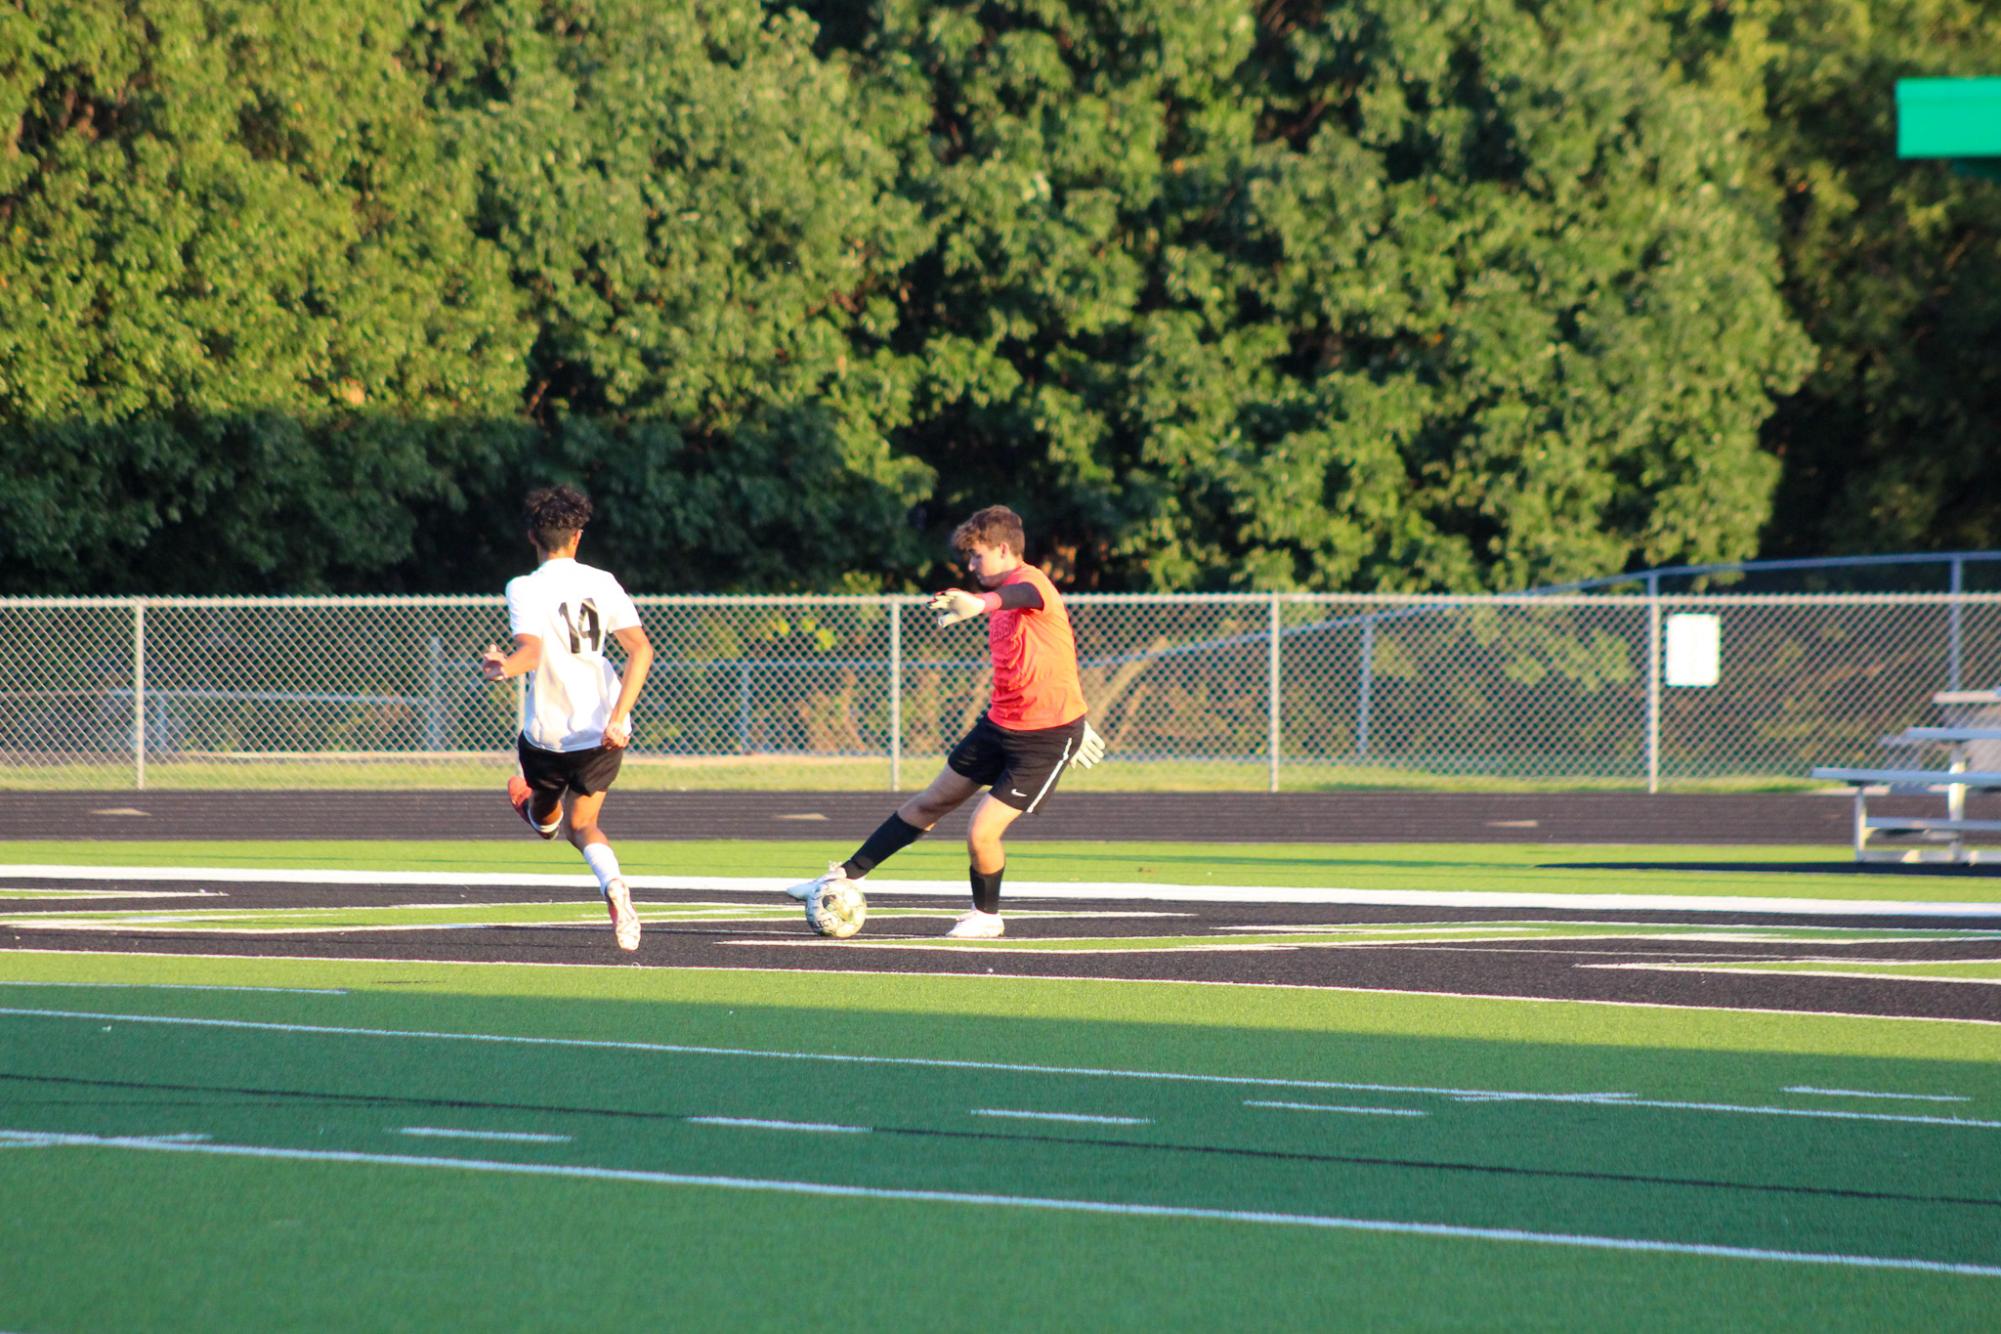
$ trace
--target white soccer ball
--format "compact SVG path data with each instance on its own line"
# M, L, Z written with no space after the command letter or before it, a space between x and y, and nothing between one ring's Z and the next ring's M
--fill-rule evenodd
M810 926L820 935L838 939L851 937L862 929L867 915L867 903L861 888L855 881L845 878L833 878L815 887L805 901L805 915Z

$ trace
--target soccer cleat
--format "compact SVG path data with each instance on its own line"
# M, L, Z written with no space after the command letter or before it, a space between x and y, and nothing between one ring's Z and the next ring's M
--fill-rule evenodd
M803 902L809 898L814 890L832 880L841 878L845 875L842 862L829 863L828 870L822 875L790 886L785 891L790 897Z
M638 949L641 933L641 923L631 904L629 890L621 878L612 882L605 892L608 909L614 928L616 942L619 949L630 952Z
M531 814L532 790L523 776L517 775L510 778L507 787L508 798L522 819L544 840L554 839L562 823L560 805L552 821L545 826L537 823Z
M960 916L946 934L949 939L989 939L1001 937L1006 929L1001 915L974 909Z

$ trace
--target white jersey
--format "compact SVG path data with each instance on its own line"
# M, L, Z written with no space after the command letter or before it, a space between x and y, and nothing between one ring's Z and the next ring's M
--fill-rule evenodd
M540 664L527 677L527 718L522 732L529 744L546 750L564 752L595 749L602 744L604 730L620 691L620 677L603 651L615 632L640 625L637 609L613 574L566 557L544 561L535 572L512 579L506 588L511 634L537 636L541 642Z

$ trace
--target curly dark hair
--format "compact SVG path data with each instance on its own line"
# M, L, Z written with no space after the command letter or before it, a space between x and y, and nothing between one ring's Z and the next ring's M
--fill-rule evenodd
M547 552L561 548L590 521L593 511L589 497L567 483L540 488L529 493L524 503L523 516L529 534L540 550Z
M994 505L980 510L959 525L952 534L950 541L954 551L963 555L975 544L1007 549L1018 559L1025 553L1025 535L1022 520L1016 512L1006 506Z

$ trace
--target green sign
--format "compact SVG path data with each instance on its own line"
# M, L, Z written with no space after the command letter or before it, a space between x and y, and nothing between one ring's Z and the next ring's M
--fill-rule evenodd
M1989 159L1966 164L1986 174L2001 166L2001 78L1903 79L1895 85L1898 116L1897 150L1899 158Z

